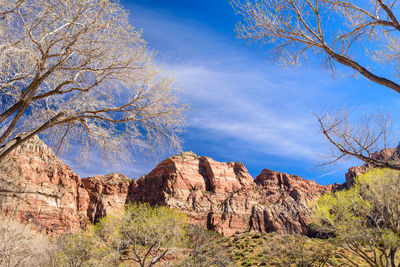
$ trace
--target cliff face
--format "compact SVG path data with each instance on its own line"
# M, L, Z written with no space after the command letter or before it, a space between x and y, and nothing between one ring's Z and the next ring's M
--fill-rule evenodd
M100 216L104 216L108 209L123 205L125 203L130 180L126 176L116 174L80 179L79 175L75 173L54 154L51 149L42 142L39 138L35 137L12 152L4 161L0 162L0 215L15 216L24 222L28 222L39 231L52 235L77 231L88 223L96 221Z
M254 180L241 162L219 163L207 157L200 157L190 152L187 152L167 159L158 164L155 169L145 176L139 179L133 189L129 194L129 201L149 202L150 204L167 205L180 210L187 214L191 222L201 225L229 236L237 231L257 231L308 234L309 210L306 203L321 194L332 190L332 186L323 186L296 176L265 170Z
M104 175L100 175L81 179L81 187L87 191L89 199L80 197L80 206L79 210L85 212L88 220L92 223L96 223L100 218L106 215L107 210L123 206L126 202L129 187L131 180L124 175L115 173Z
M226 235L244 231L255 231L308 234L309 211L307 202L324 193L332 190L332 186L322 186L299 177L264 169L260 175L253 179L241 162L221 163L207 157L200 157L191 152L187 152L168 158L160 163L148 174L137 180L131 180L123 175L115 173L80 179L68 166L58 159L50 149L38 138L34 138L20 147L0 163L0 214L5 215L15 215L23 221L31 223L36 229L49 234L57 234L76 231L88 223L93 223L106 214L108 210L119 207L130 201L147 202L153 205L166 205L178 209L187 214L190 221Z
M88 194L80 186L80 179L78 175L72 171L69 167L56 157L49 147L46 146L39 138L35 137L12 152L5 160L0 163L0 205L1 213L5 215L15 215L22 221L30 222L34 227L39 230L51 234L57 234L77 230L81 227L81 223L78 203L81 195Z
M263 188L264 199L268 204L261 208L256 215L256 218L261 218L255 221L260 223L257 229L267 232L274 232L297 233L308 234L309 230L308 226L310 213L308 206L308 202L325 193L332 191L336 187L332 185L326 186L320 185L313 181L304 179L295 175L290 175L265 169L255 179L255 183Z

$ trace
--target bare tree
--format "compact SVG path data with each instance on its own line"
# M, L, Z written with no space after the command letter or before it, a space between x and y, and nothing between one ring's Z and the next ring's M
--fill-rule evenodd
M197 225L189 224L187 227L187 237L188 235L187 245L191 251L178 266L187 267L223 266L236 266L235 262L230 255L229 250L225 245L219 243L222 238L218 233L211 231L206 230L202 227Z
M154 52L148 50L140 32L129 24L127 12L117 1L109 0L0 0L0 160L22 143L38 133L46 134L52 141L57 152L71 141L81 144L85 153L93 146L102 150L106 156L126 156L130 150L143 150L155 152L179 149L180 142L177 136L184 123L182 114L186 107L179 104L175 92L177 87L173 80L153 63Z
M51 260L49 255L45 252L52 249L52 244L46 237L31 230L29 226L19 223L8 218L0 217L0 266L10 267L25 266L48 266Z
M117 252L98 239L91 229L88 229L84 232L71 233L58 236L55 244L55 248L52 252L52 267L69 267L92 266L118 266L119 256L118 252Z
M398 0L358 0L232 0L232 5L238 14L244 17L244 21L238 24L236 29L239 37L245 39L271 43L283 64L290 65L298 63L302 59L306 59L307 53L311 52L324 55L326 64L332 71L336 70L336 63L349 67L371 81L389 88L400 93L400 84L389 75L383 77L374 69L366 66L372 60L384 63L393 63L398 66L400 55L400 46L398 42L398 34L400 30L400 25L396 13L399 7ZM340 112L333 116L322 115L317 117L322 132L340 153L334 156L334 161L347 156L354 156L375 166L399 169L399 164L385 160L381 161L371 156L374 149L386 148L390 120L379 118L375 121L370 118L363 118L358 125L366 128L352 127L347 115ZM371 129L372 124L377 127Z

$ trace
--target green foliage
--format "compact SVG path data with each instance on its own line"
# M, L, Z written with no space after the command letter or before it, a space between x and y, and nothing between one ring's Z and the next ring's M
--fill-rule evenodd
M374 169L356 178L354 186L351 189L324 195L313 204L315 210L316 220L316 226L318 230L335 235L339 244L350 251L361 260L371 266L385 266L397 263L399 264L396 254L400 246L400 180L398 171L386 169Z
M33 232L29 227L7 219L0 219L0 266L45 266L62 267L117 266L154 266L166 263L170 265L176 263L184 257L185 251L192 251L186 248L187 242L187 219L185 215L167 207L152 207L147 204L130 204L120 209L111 211L95 226L88 227L85 231L61 235L51 241L44 235Z
M9 258L16 259L21 256L32 266L74 267L83 266L177 266L181 267L194 266L305 266L344 266L347 258L359 263L345 250L336 246L334 240L311 239L303 236L284 236L276 234L254 233L246 233L225 237L197 226L187 225L185 216L173 210L157 207L153 208L148 205L133 204L122 209L109 212L107 216L101 219L99 224L94 227L89 227L86 231L59 236L54 242L40 243L43 237L33 239L34 234L27 228L23 228L22 234L11 226L5 233L12 238L4 239L3 245L12 246L19 249L25 244L29 245L28 250L12 252ZM6 265L2 262L1 266L21 266L19 265ZM156 249L159 244L158 252Z
M309 267L314 266L318 267L327 266L334 266L333 256L337 248L328 241L327 240L309 239L303 236L292 235L294 236L285 236L275 242L269 242L265 247L263 253L264 257L269 258L274 261L276 265L283 266L288 266Z
M142 204L130 203L124 209L118 210L100 220L95 230L98 236L113 248L121 254L121 261L133 261L137 263L141 266L152 266L181 246L183 246L186 235L185 227L187 224L187 219L185 215L167 207L152 207L148 204Z
M114 250L103 243L90 231L60 236L57 241L57 251L54 258L54 266L60 266L75 267L82 266L117 266L118 264L119 254Z
M165 207L160 207L152 208L149 204L132 204L127 206L126 213L121 226L121 233L127 243L135 242L140 245L145 246L150 246L154 244L163 247L168 246L173 247L181 245L186 232L184 229L187 223L187 219L185 215L175 210Z

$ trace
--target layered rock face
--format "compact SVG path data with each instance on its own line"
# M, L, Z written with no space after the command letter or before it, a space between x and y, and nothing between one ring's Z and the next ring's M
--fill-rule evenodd
M25 222L29 222L36 230L52 235L77 231L88 223L94 222L100 217L105 215L108 209L121 206L125 203L130 181L126 176L116 174L80 179L79 175L75 173L54 154L51 149L42 142L38 137L34 137L11 153L5 160L0 163L0 215L15 216Z
M399 161L400 149L400 145L394 149L383 149L372 154L371 157L372 158L376 160L388 162L391 161ZM347 173L345 174L346 180L345 184L347 188L349 188L353 185L354 181L354 178L366 172L370 169L374 167L374 165L370 163L364 163L363 165L349 168Z
M268 203L264 207L258 208L258 212L251 215L258 219L255 220L258 231L272 232L299 233L308 234L310 229L308 228L310 211L308 207L308 202L325 193L332 191L335 187L335 185L324 186L320 185L313 181L307 180L295 175L290 175L265 169L255 179L255 183L263 188L262 192L265 196L265 201Z
M153 205L166 205L186 213L190 221L226 235L247 231L257 231L308 234L309 212L307 203L319 195L332 190L334 186L321 186L314 182L295 176L264 169L260 175L253 179L241 162L220 163L208 157L201 157L191 152L185 152L162 161L148 174L137 180L132 180L121 174L101 175L82 179L60 160L53 153L39 138L35 137L20 147L0 163L0 215L15 215L22 221L29 222L38 230L52 235L76 231L90 223L95 223L111 209L118 208L130 201L147 202Z
M80 213L78 213L78 200L81 194L87 194L80 186L80 179L78 175L72 171L69 167L56 157L49 147L46 146L37 136L30 140L16 149L4 160L0 164L0 206L2 215L15 215L22 221L30 222L37 230L51 234L56 234L78 230L81 226Z
M323 186L296 176L265 170L254 180L241 162L219 163L207 157L200 157L191 152L187 152L167 159L158 164L154 170L147 175L139 179L129 193L129 201L148 202L153 205L167 205L180 210L187 214L190 221L229 236L235 232L250 231L257 231L308 234L309 211L306 203L319 195L332 190L332 186Z
M89 221L95 224L100 218L105 216L107 211L115 208L122 207L126 202L129 187L131 180L124 175L115 173L104 175L100 175L81 179L81 187L87 191L89 199L81 197L79 211L85 211Z

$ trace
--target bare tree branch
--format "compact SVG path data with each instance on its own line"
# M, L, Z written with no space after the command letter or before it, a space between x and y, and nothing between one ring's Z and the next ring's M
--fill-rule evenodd
M389 117L385 117L380 114L373 116L366 117L357 124L351 122L349 113L342 111L332 116L327 115L321 116L314 114L316 116L321 132L335 148L327 162L323 163L324 165L333 163L341 159L349 156L357 158L376 167L396 169L394 170L400 170L400 162L397 160L396 153L391 153L391 157L375 157L373 153L384 148L389 147L394 143L390 141L391 131L391 121Z
M91 145L102 149L105 157L119 157L125 159L134 150L150 151L154 154L180 149L180 141L178 136L184 124L183 114L188 107L179 104L176 95L177 87L174 80L152 63L154 53L148 50L140 32L135 30L129 23L126 11L116 1L72 0L65 1L31 0L0 0L0 161L17 146L31 137L33 133L52 136L54 146L60 151L70 143L82 140L83 152ZM13 138L20 133L20 138Z
M330 59L351 68L371 81L392 89L400 93L400 84L392 79L382 77L368 69L348 53L351 47L356 43L360 43L364 37L386 33L391 30L400 31L400 26L392 10L380 0L375 0L391 20L383 20L379 18L379 12L374 13L349 1L329 0L309 0L305 1L295 0L275 0L271 1L249 0L233 0L232 4L238 14L244 17L243 23L239 23L236 28L239 38L260 40L264 42L272 42L276 50L281 51L285 63L292 64L297 63L300 56L305 54L311 48L324 53ZM338 34L328 34L331 25L325 23L333 16L339 16L342 14L351 26L345 24L339 25ZM287 41L291 41L289 47Z

